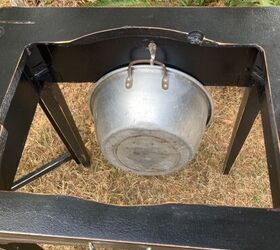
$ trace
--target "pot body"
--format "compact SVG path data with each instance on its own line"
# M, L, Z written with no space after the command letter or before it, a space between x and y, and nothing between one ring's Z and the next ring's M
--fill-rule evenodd
M144 175L159 175L171 173L185 166L194 156L198 149L204 131L212 115L212 99L201 84L194 78L184 73L171 68L167 68L167 73L169 84L168 90L163 89L161 85L163 74L162 67L151 65L139 65L132 68L133 84L131 88L126 88L127 66L109 73L99 80L90 97L90 108L95 125L97 138L100 144L102 153L109 162L120 168Z

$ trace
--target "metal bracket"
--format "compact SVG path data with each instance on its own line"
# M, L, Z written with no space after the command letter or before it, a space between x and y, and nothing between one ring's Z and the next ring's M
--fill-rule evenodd
M253 84L264 86L265 82L264 74L263 70L260 66L256 65L251 74L251 76L249 80L249 83L251 83L251 85L255 85Z
M40 48L34 45L35 46L30 46L26 49L28 56L25 69L25 73L30 80L39 88L40 98L40 105L43 110L54 127L74 159L78 164L82 163L85 167L89 165L89 158L84 145L77 129L71 113L66 103L63 95L57 85L54 72L49 65L49 51L45 48ZM44 174L44 170L41 174L41 167L40 170L40 176ZM52 82L47 86L45 86L47 82ZM49 169L48 165L46 169ZM14 187L18 189L18 186Z
M249 80L249 85L253 85L264 86L265 84L265 76L264 67L262 66L263 62L263 60L260 54L261 53L258 53L254 67L253 66L252 71Z
M26 50L28 57L25 68L24 72L28 79L29 79L34 83L41 89L43 86L44 82L49 81L54 81L54 75L51 70L49 66L49 64L45 59L37 46L30 46L26 48Z

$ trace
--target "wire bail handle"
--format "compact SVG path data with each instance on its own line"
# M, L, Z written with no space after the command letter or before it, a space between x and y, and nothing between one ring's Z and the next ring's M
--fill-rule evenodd
M161 66L163 71L162 85L162 89L167 90L169 87L169 81L167 71L165 64L155 60L156 56L156 52L157 46L154 42L150 42L148 46L148 47L150 54L150 59L145 59L135 60L129 63L128 68L128 74L125 85L127 89L131 88L133 84L132 70L133 66L133 65L146 63L152 65L150 66L156 65Z

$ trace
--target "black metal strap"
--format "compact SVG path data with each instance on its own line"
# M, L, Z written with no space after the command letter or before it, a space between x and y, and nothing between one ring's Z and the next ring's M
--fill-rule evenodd
M64 154L55 159L39 168L32 172L22 177L14 182L11 188L12 191L18 190L20 188L35 180L60 166L64 163L70 161L72 158L71 154L68 152Z
M42 250L44 249L39 246L35 244L21 243L11 243L9 244L0 244L0 249L11 250Z

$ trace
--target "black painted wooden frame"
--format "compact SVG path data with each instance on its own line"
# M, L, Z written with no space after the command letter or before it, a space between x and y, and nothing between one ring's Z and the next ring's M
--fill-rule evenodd
M91 242L123 246L123 247L184 248L275 249L280 248L279 232L280 226L280 212L276 210L245 208L225 208L179 204L148 207L123 208L76 200L69 197L45 197L9 192L14 187L14 178L37 104L41 106L67 148L72 158L79 164L88 166L89 158L84 145L62 94L57 86L57 82L82 82L95 81L107 72L128 64L131 60L148 57L147 45L151 41L157 42L158 50L157 58L168 66L176 68L192 75L208 86L237 86L246 88L234 129L225 164L224 173L228 174L260 110L261 113L273 203L274 208L280 207L280 162L279 155L280 107L279 61L280 51L279 38L280 8L226 8L222 9L210 8L131 8L127 9L93 8L43 9L2 8L0 12L0 187L0 210L5 212L0 213L0 240L5 243L10 242L32 243L39 242L83 243ZM57 225L62 219L76 230L67 232L67 227ZM53 215L53 221L45 228L46 217ZM20 244L15 246L30 249L31 245ZM51 210L44 201L56 204ZM14 245L9 244L1 246L11 250ZM35 222L27 222L35 216ZM27 211L35 212L26 216ZM242 29L237 28L237 21ZM107 220L106 216L111 218L111 222Z

